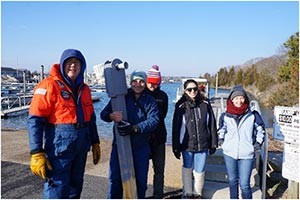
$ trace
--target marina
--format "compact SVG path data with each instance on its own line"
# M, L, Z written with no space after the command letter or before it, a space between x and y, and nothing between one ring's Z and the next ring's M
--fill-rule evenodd
M53 195L89 199L108 199L119 193L122 198L169 199L299 199L299 121L299 3L294 1L232 2L189 1L185 2L111 2L107 1L53 2L2 2L3 49L1 67L1 199L32 199L49 198ZM75 171L75 178L71 173L56 173L59 167L55 161L64 155L83 154L85 159L76 158L84 165L73 164L84 175L82 180ZM153 99L146 94L148 102L140 102L142 87L149 84L142 83L137 79L147 80L155 89L158 85L163 92L154 91L153 95L159 107L159 113ZM165 125L164 135L152 125L159 120L158 126ZM127 88L134 94L132 102L128 103ZM115 168L121 184L114 185ZM162 159L158 160L152 150L156 150ZM61 184L64 179L69 180L71 174L71 183ZM196 80L187 82L185 89L182 84L188 79ZM78 188L68 190L77 182ZM130 124L118 122L125 119ZM148 157L150 143L152 151ZM82 86L84 82L89 88Z
M104 85L94 84L96 85L92 85L90 86L91 92L106 92L106 88L105 85Z
M33 96L32 94L29 94L25 95L10 95L2 97L1 95L1 118L7 118L9 115L14 114L21 112L27 111L29 108L32 96Z
M1 85L7 90L3 90L1 97L1 129L11 129L18 130L27 129L27 120L29 107L33 93L33 89L36 84L23 84L20 83L8 85L10 84ZM89 83L91 90L96 117L96 123L98 130L99 136L108 139L112 139L112 131L113 123L106 123L100 119L100 113L109 100L110 100L106 92L105 84L103 82L103 78L100 73L95 80ZM206 79L193 77L199 85L199 89L211 104L217 121L218 122L221 115L226 109L226 103L230 90L210 87L210 83ZM167 132L167 144L172 144L172 122L175 104L182 95L183 93L183 84L187 78L183 78L179 81L169 82L163 82L161 85L161 89L167 93L169 102L168 103L168 112L165 121ZM251 109L255 109L261 112L258 103L254 99L251 103ZM98 65L97 70L101 72L103 65ZM264 111L262 115L264 118ZM26 90L22 89L26 87Z
M19 96L17 95L13 95L1 97L1 118L7 118L11 116L13 116L24 113L24 112L28 112L30 105L31 100L33 95L32 94L28 94L28 95ZM101 97L96 93L92 92L92 100L93 102L97 102L101 101Z
M2 68L1 89L1 118L7 118L25 114L28 112L33 94L34 88L37 84L47 76L44 72L44 67L45 66L41 65L41 72L34 75L27 70L20 70L9 68ZM98 93L102 93L106 91L103 74L104 66L103 64L93 66L94 71L90 74L86 72L84 76L85 83L89 84L91 90L93 103L102 101Z
M100 135L106 138L112 138L112 123L106 123L100 119L100 113L109 100L108 96L106 92L92 92L92 96L97 97L101 101L94 101L94 107L97 119L96 121ZM165 120L167 131L168 132L167 139L167 143L171 144L172 118L173 118L174 106L175 106L173 101L176 99L176 92L177 88L181 86L181 82L175 82L171 83L161 83L161 89L165 91L169 97L168 110L167 116ZM2 128L11 129L27 129L27 121L26 119L28 114L28 110L23 112L18 115L9 114L7 119L1 118L1 124ZM272 127L272 121L273 113L267 110L261 108L262 115L265 121L267 127ZM210 88L209 94L211 97L215 97L215 88ZM219 89L218 88L218 92L219 96L222 93L228 94L229 90ZM217 99L211 98L212 101ZM222 111L217 111L220 112Z

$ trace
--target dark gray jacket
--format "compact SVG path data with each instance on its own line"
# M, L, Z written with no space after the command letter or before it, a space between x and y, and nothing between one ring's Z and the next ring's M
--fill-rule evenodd
M173 118L172 133L172 142L173 152L188 151L198 151L217 147L217 135L216 122L214 114L210 103L204 100L198 95L196 101L193 101L184 95L176 104ZM185 123L183 123L183 118L185 119Z

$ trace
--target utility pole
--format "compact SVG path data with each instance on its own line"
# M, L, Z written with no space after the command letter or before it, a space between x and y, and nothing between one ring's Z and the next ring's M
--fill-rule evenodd
M24 70L23 73L23 81L24 87L23 91L24 97L24 107L26 104L25 98L26 94L26 70Z
M40 77L40 81L42 81L44 77L44 67L45 66L41 65L41 72Z
M218 94L218 72L216 75L216 79L215 92L215 98Z

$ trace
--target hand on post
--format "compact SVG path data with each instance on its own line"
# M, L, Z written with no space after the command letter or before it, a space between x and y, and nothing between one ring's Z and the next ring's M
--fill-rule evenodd
M109 117L112 121L116 122L120 122L122 120L123 116L122 112L120 111L115 111L111 113L110 113Z
M124 136L134 134L138 132L138 130L137 125L133 125L128 122L124 121L120 121L117 126L118 131L121 136Z

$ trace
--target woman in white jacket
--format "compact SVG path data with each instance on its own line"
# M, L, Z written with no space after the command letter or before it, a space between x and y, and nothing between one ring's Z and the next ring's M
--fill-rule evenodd
M249 105L249 99L244 89L240 86L236 86L230 94L227 103L227 111L221 116L219 124L220 128L218 132L219 138L219 145L222 147L229 180L230 196L231 199L239 199L239 192L238 185L240 184L243 199L252 199L252 192L250 184L250 178L254 160L255 151L259 150L264 140L265 129L263 120L257 111L251 111Z

